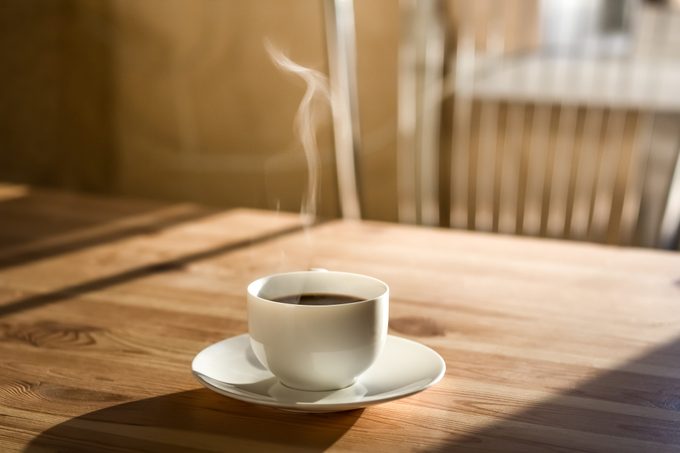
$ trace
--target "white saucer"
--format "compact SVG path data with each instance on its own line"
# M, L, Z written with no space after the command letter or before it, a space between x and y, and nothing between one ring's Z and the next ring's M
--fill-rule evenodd
M208 347L197 354L192 363L192 371L202 384L213 391L238 400L289 410L304 412L329 412L355 409L404 397L421 391L440 381L445 371L445 364L440 355L428 347L414 341L389 335L382 353L373 365L351 386L340 390L319 392L295 390L284 386L257 360L251 348L248 334L223 340Z

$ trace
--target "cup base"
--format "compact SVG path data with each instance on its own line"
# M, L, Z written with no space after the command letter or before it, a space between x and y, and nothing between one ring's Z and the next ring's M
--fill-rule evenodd
M303 388L288 384L283 381L279 378L279 383L283 386L293 390L309 392L330 392L344 389L352 386L357 382L357 378L354 378L349 384L336 387L328 388Z

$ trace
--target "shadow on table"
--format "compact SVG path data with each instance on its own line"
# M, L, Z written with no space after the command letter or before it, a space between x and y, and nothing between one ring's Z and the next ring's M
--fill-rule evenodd
M0 318L15 313L40 307L117 285L164 272L180 270L192 263L214 257L271 240L302 230L302 225L294 225L279 230L257 236L229 242L221 245L150 264L136 267L111 275L91 280L52 291L16 300L12 300L0 305Z
M265 451L281 445L293 450L322 451L330 447L350 429L361 415L363 410L323 414L306 414L287 412L246 403L220 396L206 389L197 389L126 403L92 412L66 421L43 432L30 442L24 452L41 452L45 450L72 451L208 451Z
M0 200L0 254L0 269L19 265L133 237L154 234L174 226L203 218L219 211L188 204L175 204L135 200L118 199L59 191L27 189L21 196Z
M680 337L674 341L636 358L617 369L606 372L556 396L516 413L511 413L505 418L472 433L455 435L431 452L496 452L595 451L620 452L671 451L680 452ZM465 410L479 415L498 416L499 406L505 405L508 412L523 403L515 397L501 398L495 397L485 401L481 398L472 398L464 403ZM535 382L543 377L554 382L556 373L547 368L525 379ZM564 373L575 367L561 367Z
M517 368L515 387L519 391L512 395L457 395L449 405L459 412L446 423L437 421L438 429L448 429L451 435L435 448L427 450L434 452L536 452L555 451L641 452L652 451L656 453L680 451L680 339L674 341L640 356L613 370L607 371L550 398L527 407L520 390L545 380L545 388L567 387L573 376L588 372L588 367L545 362L532 366L533 373L522 375ZM43 432L31 442L25 451L36 452L43 448L67 451L117 451L121 450L166 451L261 451L274 444L296 450L325 450L341 438L360 418L362 411L309 415L284 412L222 397L206 389L198 389L123 404L89 413L64 422ZM465 429L465 415L503 418L472 432ZM486 373L478 372L478 380L490 379L495 370ZM449 376L466 373L461 366L451 370ZM395 451L404 450L397 445Z

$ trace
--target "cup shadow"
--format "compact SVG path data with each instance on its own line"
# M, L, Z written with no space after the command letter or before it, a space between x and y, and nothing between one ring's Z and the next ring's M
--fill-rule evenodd
M330 447L348 431L361 416L363 409L336 413L310 414L288 412L238 401L218 395L207 389L196 389L129 402L95 411L70 419L42 432L27 445L24 452L63 451L184 451L262 451L283 446L290 450L322 451Z

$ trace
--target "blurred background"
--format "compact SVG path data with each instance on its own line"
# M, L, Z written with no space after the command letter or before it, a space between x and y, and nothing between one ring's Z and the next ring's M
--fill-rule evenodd
M220 207L248 207L298 212L308 179L304 154L293 129L294 115L306 88L300 80L275 68L263 45L266 38L299 63L330 74L336 104L319 122L318 139L322 178L318 212L321 218L349 217L627 245L677 249L680 220L680 2L632 0L487 0L471 2L448 0L374 0L362 2L315 0L196 0L191 2L176 0L2 0L0 14L0 181L99 194L200 203Z

